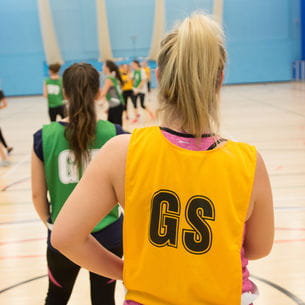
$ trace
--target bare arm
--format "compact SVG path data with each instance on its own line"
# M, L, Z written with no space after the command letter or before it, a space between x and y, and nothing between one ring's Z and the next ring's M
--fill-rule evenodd
M110 79L106 79L104 85L104 86L101 91L100 94L99 98L101 99L105 97L108 91L113 85L112 81Z
M42 161L37 157L34 151L32 151L31 173L32 193L32 198L34 206L40 218L46 226L46 224L50 214L49 209L49 203L47 197L47 188L45 175L44 168Z
M245 256L249 259L258 259L268 255L270 252L272 247L274 236L274 224L273 203L270 183L267 171L263 160L259 153L257 153L257 164L252 196L252 206L251 213L246 223L246 233L244 247L245 245Z
M3 109L7 107L7 103L6 98L3 98L0 102L0 109Z
M43 96L47 98L47 96L48 96L46 83L44 81L43 86Z
M95 273L114 279L122 279L123 261L100 245L90 234L93 228L101 219L105 217L118 201L124 206L124 186L125 166L127 150L130 135L122 135L114 138L107 142L91 162L81 180L64 205L55 222L51 239L52 245L73 261L83 267Z

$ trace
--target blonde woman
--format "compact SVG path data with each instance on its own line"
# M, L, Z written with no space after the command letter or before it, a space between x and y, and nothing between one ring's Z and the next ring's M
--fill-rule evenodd
M123 279L127 290L125 304L181 305L189 304L196 305L208 304L229 305L251 304L257 296L256 286L248 280L247 259L256 259L266 256L271 250L274 235L272 197L268 175L262 158L253 146L224 139L218 133L219 119L218 115L219 99L226 56L221 28L210 18L201 14L194 14L166 36L162 43L158 61L159 98L162 123L158 126L136 129L131 136L123 135L110 140L99 153L66 203L55 224L52 242L66 255L85 268L114 279ZM90 231L96 222L115 206L118 201L125 210L124 229L124 261L109 252L90 237Z

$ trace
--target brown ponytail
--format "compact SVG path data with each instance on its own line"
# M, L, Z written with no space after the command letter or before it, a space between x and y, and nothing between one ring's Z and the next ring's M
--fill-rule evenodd
M76 63L66 69L63 75L63 86L66 98L69 100L69 108L68 113L69 119L69 123L65 131L65 136L75 157L75 161L80 169L84 161L89 161L89 153L88 148L95 138L96 130L96 115L94 101L98 95L99 87L99 75L95 68L91 65L86 63Z

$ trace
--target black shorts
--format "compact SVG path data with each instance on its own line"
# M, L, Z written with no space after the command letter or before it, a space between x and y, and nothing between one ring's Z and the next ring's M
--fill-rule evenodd
M49 115L51 122L56 121L56 118L58 114L61 118L65 118L66 114L65 111L66 113L65 109L65 105L61 105L61 106L49 108Z

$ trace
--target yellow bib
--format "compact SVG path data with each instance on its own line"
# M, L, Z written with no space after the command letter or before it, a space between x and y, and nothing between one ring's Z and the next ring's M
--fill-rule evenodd
M121 73L121 75L124 85L123 84L122 89L123 91L132 90L133 88L133 86L132 79L129 78L127 74L123 73Z
M253 185L256 163L256 151L254 147L243 143L228 141L221 147L208 151L192 151L181 148L168 141L157 126L134 130L132 135L128 151L125 181L124 254L124 283L127 289L126 300L131 300L147 305L240 305L242 289L242 279L241 252L244 226Z
M144 68L148 82L151 78L151 71L149 67L145 67L147 68Z

